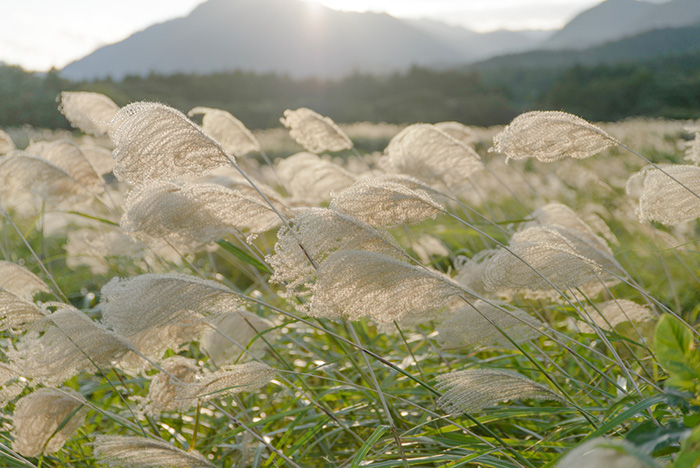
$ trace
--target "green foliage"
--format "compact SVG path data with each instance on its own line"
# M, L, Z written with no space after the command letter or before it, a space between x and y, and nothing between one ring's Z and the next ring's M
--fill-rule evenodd
M657 358L662 367L670 374L667 384L683 390L692 391L698 389L698 379L700 379L700 357L694 344L692 331L673 315L665 314L658 323L655 334L655 347Z

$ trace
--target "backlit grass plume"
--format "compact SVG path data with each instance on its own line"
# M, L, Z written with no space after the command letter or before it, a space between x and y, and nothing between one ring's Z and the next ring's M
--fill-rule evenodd
M56 311L34 324L35 331L23 335L16 345L16 349L9 349L6 353L10 361L17 369L21 369L22 375L31 379L34 385L41 383L48 386L56 386L82 372L94 373L100 370L108 370L133 348L131 343L91 319L81 311L67 304L50 303L46 306L57 307ZM37 334L41 329L44 334Z
M612 439L599 437L587 441L572 450L559 460L555 468L655 468L659 465L651 465L637 456L641 452L640 448L635 446L623 439Z
M514 341L519 344L540 336L537 330L543 328L543 324L520 309L510 307L504 304L499 304L501 308L505 308L509 313L478 299L471 305L461 307L444 314L444 318L437 327L438 335L437 339L441 346L448 349L467 348L482 346L509 348L513 347L511 341L506 337L483 316L487 317L506 333Z
M241 355L243 360L251 359L248 353L259 356L263 354L267 346L264 340L257 335L274 326L272 322L256 314L243 310L239 310L223 315L212 323L213 327L205 331L200 340L200 346L218 366L234 363ZM271 334L266 334L268 340Z
M320 158L314 154L302 152L277 161L277 173L284 187L295 200L316 204L329 201L331 192L342 190L350 186L356 181L356 177L338 165Z
M60 450L64 444L83 423L87 411L85 398L74 390L70 389L41 388L23 397L17 401L12 418L12 435L14 439L12 448L25 457L36 457L43 453L52 454Z
M372 227L356 219L333 210L321 208L303 208L295 210L290 227L283 226L278 232L278 239L274 254L265 258L275 272L269 281L286 285L287 296L298 294L308 296L313 284L316 271L315 266L322 265L329 255L340 250L363 250L382 253L398 258L406 257L405 252L387 232Z
M74 209L76 205L85 204L93 199L94 194L89 191L80 181L75 179L64 169L42 158L22 154L17 152L0 159L0 202L5 207L15 207L30 203L41 206L43 203L45 210L53 210L59 208Z
M34 295L39 292L51 292L47 284L24 267L8 261L0 260L0 288L4 289L27 300L31 300Z
M427 124L414 124L406 128L392 138L385 150L385 155L380 164L389 172L398 173L413 176L432 185L444 185L451 188L463 185L472 174L483 167L478 154L470 147L455 139L435 126Z
M310 314L319 317L336 318L343 317L354 320L367 316L380 323L389 323L410 316L419 316L426 317L448 306L461 294L465 294L460 286L441 273L412 265L380 253L354 250L344 250L332 254L322 265L318 272L318 276L311 305Z
M221 145L179 111L163 104L144 102L137 102L126 106L119 110L111 122L109 135L116 146L113 155L115 162L114 173L117 178L132 184L152 179L172 179L185 176L201 175L215 168L230 165L232 161Z
M284 111L284 117L280 119L281 123L289 129L290 136L299 144L312 153L319 153L325 151L339 151L352 148L353 144L344 132L328 117L323 116L308 108L303 107L295 110L288 109Z
M168 348L178 350L181 345L192 340L207 328L204 317L237 310L240 301L228 287L216 282L182 274L144 274L126 279L114 278L102 288L101 294L102 298L103 322L113 330L132 341L137 350L152 359L159 360ZM144 370L149 364L136 356L131 356L120 365L130 371Z
M508 159L517 159L534 158L543 162L550 162L569 157L577 159L583 159L601 152L611 146L617 144L616 140L598 127L574 115L563 112L553 111L533 111L519 115L494 138L494 145L489 151L502 153L506 155Z
M195 450L183 451L164 441L142 437L98 435L93 444L94 450L97 460L110 467L133 468L216 468L216 466L207 461L205 457Z
M28 155L38 156L47 161L61 168L73 178L84 186L93 193L101 193L104 189L103 181L91 164L78 145L68 140L58 140L56 141L43 141L30 144L24 151Z
M467 369L437 376L437 389L445 393L437 401L438 405L447 412L453 414L476 412L501 402L517 399L560 400L561 398L549 388L513 372L485 369Z
M16 147L12 139L9 134L4 131L0 129L0 155L9 153L14 150Z
M206 107L195 107L189 111L187 115L191 117L195 115L203 115L202 122L202 127L205 132L219 142L224 149L229 153L237 157L243 156L251 152L259 152L261 149L260 144L250 131L243 123L228 112L223 110Z
M179 248L194 249L215 241L228 234L240 231L247 233L256 234L271 228L280 222L279 218L271 209L269 205L258 198L252 198L218 184L204 184L178 183L160 180L136 186L130 193L124 207L125 211L120 223L124 231L137 238L152 244L156 241L165 240Z
M177 400L179 390L182 385L194 383L199 369L195 360L176 355L163 360L160 364L162 371L152 377L149 387L148 395L144 402L141 406L144 413L151 417L158 417L161 412L172 411L176 411L181 402Z
M109 173L113 170L114 162L111 151L105 147L89 144L82 144L78 147L98 175L103 176Z
M667 225L675 225L694 220L700 217L700 198L695 194L700 194L700 167L688 165L665 165L661 167L667 174L656 168L649 167L635 174L627 182L627 193L640 198L637 213L641 222L654 221ZM681 182L686 187L681 186L677 181ZM669 175L676 179L672 179Z
M197 401L205 401L229 395L257 390L267 384L274 376L276 370L263 363L255 361L245 363L226 366L215 372L207 372L200 375L194 384L178 385L177 394L175 399L181 411L185 411L197 405Z
M43 317L41 310L37 305L7 290L0 288L0 330L16 330L24 325L35 321Z
M479 140L472 129L458 122L452 121L441 122L435 123L434 126L458 141L466 145L472 145Z
M596 305L594 309L592 306L586 309L588 313L585 318L585 322L593 321L598 328L610 331L620 324L628 322L639 323L645 323L655 321L658 316L646 307L626 299L618 299L604 302ZM587 323L583 323L578 326L582 332L589 333L595 333L594 329Z
M91 92L62 92L59 96L60 100L59 111L61 111L72 126L81 130L86 133L98 136L106 134L109 128L109 123L120 108L110 98L102 94Z
M434 218L439 212L444 211L444 207L439 203L426 191L419 189L411 189L402 184L391 182L381 178L368 178L357 182L347 189L333 195L330 208L354 217L374 227L390 228L405 224L415 224L427 219Z

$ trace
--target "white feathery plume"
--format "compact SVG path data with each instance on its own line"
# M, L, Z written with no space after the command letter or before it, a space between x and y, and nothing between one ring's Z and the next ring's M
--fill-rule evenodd
M42 336L35 332L23 336L16 345L17 350L9 349L6 354L14 367L21 370L23 375L33 380L34 385L41 383L48 386L55 386L82 372L97 372L96 366L102 369L110 368L132 349L131 343L92 320L81 311L67 304L49 303L43 307L57 307L57 310L39 321L35 322L35 328L45 330Z
M601 152L611 146L617 144L616 140L598 127L577 116L563 112L555 111L533 111L519 115L494 138L494 146L488 151L502 153L507 156L507 160L516 159L535 158L542 162L550 162L569 157L577 159L587 158Z
M101 227L97 228L76 229L68 231L65 247L66 257L66 265L70 268L76 268L82 266L87 266L93 274L104 274L109 271L113 261L118 257L122 257L131 259L143 257L143 245L135 241L119 229Z
M324 151L339 151L352 148L353 144L344 132L328 117L323 116L310 109L303 107L295 110L288 109L284 111L284 117L279 120L284 126L290 129L290 136L299 144L312 153L318 153Z
M520 292L533 297L548 297L554 299L559 295L552 286L565 293L580 288L593 296L605 287L600 282L615 283L615 275L624 275L624 271L614 258L612 252L604 241L594 241L581 232L556 226L543 225L530 227L514 234L509 244L509 250L501 249L488 260L483 276L483 280L487 290L505 294Z
M387 181L381 178L367 178L357 182L350 187L338 193L333 194L330 208L356 218L374 227L390 228L405 224L414 224L429 219L434 219L437 214L444 211L444 207L433 198L430 193L420 189L411 189L402 184Z
M98 461L111 467L130 468L216 468L216 466L207 461L205 457L195 450L183 451L164 441L142 437L98 435L93 444L95 455Z
M443 185L454 188L464 184L473 173L483 167L478 154L470 147L455 139L433 125L425 124L415 124L408 127L392 138L385 150L385 155L380 164L390 172L406 174L424 181L431 185Z
M452 303L464 291L458 284L439 272L415 266L380 253L350 250L343 250L330 255L319 269L310 310L312 316L332 318L345 317L351 320L356 320L362 317L370 317L378 323L390 323L408 316L420 316L436 312Z
M694 220L700 217L700 199L696 194L700 194L700 167L689 165L660 165L667 174L656 168L648 167L630 177L627 183L627 193L634 196L639 196L639 204L637 213L641 222L650 221L656 221L666 225L675 225ZM677 182L680 182L694 193L690 192ZM677 180L671 179L670 175Z
M179 183L157 180L136 186L130 193L124 207L125 211L120 223L123 230L134 237L152 244L156 240L166 240L179 248L195 249L238 231L256 234L274 227L281 221L268 204L217 184L201 184Z
M200 340L200 348L209 355L212 360L219 366L232 363L240 356L244 349L256 356L260 357L267 347L265 341L259 337L255 339L259 334L274 326L272 322L253 313L243 310L240 310L223 315L211 324L214 328L207 329L203 334ZM248 353L244 353L243 359L249 359ZM266 337L271 336L266 333Z
M355 183L356 177L338 165L320 158L314 154L302 152L277 161L277 175L285 188L294 199L309 203L317 204L329 201L331 192L345 189Z
M474 144L478 139L473 130L467 126L455 121L446 121L440 122L434 124L435 127L442 131L463 144L468 145Z
M41 309L32 302L26 300L17 295L0 287L0 330L9 330L13 331L18 329L22 329L25 324L33 322L43 317Z
M540 336L536 329L543 329L543 324L530 316L523 310L510 307L503 303L497 303L500 308L477 299L472 306L462 307L444 314L447 318L438 325L437 330L439 334L437 338L438 342L442 348L451 349L468 347L483 346L505 348L513 348L512 343L495 327L483 316L486 316L500 328L507 333L510 338L518 344L520 344ZM503 311L504 307L510 314Z
M117 178L132 184L153 179L172 179L185 176L197 176L202 175L215 168L231 164L232 160L218 142L206 134L180 111L162 104L145 102L136 102L128 105L119 110L111 122L109 134L116 146L113 155L115 162L114 173Z
M41 388L23 397L17 401L12 419L13 450L26 457L36 457L43 453L51 454L60 450L65 443L83 423L87 412L86 402L83 396L71 389Z
M595 310L593 307L587 308L586 322L591 320L601 329L610 331L613 328L622 323L630 322L637 323L643 323L655 321L657 317L653 312L646 307L629 300L623 299L618 299L604 302L596 305ZM580 330L585 333L595 333L594 329L587 323L583 323L579 325Z
M101 193L105 189L101 178L97 173L81 150L79 146L71 141L65 140L56 140L54 141L44 141L32 143L25 149L23 154L38 156L47 161L61 168L73 178L83 185L93 193Z
M197 401L205 401L229 395L257 390L267 384L274 376L275 370L264 363L254 361L246 363L226 366L215 372L202 374L196 383L183 385L178 385L178 394L175 398L181 411L185 411L197 405Z
M651 468L653 467L632 454L637 449L631 444L623 439L612 439L600 437L589 440L568 452L565 456L561 458L555 468Z
M17 206L28 201L33 201L37 198L46 205L46 209L65 207L72 209L78 204L86 203L92 200L94 196L82 183L74 178L62 168L39 157L24 155L20 152L14 152L10 155L0 159L0 200L4 206Z
M686 150L685 155L685 159L696 165L700 164L700 126L695 128L688 128L687 130L693 133L694 137L691 141L687 142ZM0 154L2 151L0 148ZM1 135L0 138L1 141Z
M206 107L195 107L189 111L187 115L191 117L199 114L203 115L202 123L202 127L205 132L220 143L223 148L229 153L237 157L241 157L251 152L259 152L261 149L260 144L250 131L242 122L226 111L218 109Z
M446 257L450 256L450 251L440 239L436 237L428 235L422 235L410 243L410 247L418 258L422 264L430 264L434 258Z
M11 137L7 133L0 129L0 155L9 153L16 149L14 142Z
M31 300L34 295L39 292L51 292L47 284L25 268L21 266L11 262L0 260L0 288L4 289L14 294L27 300Z
M10 365L0 362L0 409L5 407L8 403L22 393L26 386L26 379L20 378L20 371Z
M192 340L207 328L203 317L237 310L240 301L228 287L216 282L182 274L145 274L124 279L114 278L101 289L103 323L119 334L131 340L138 351L151 359L159 360L167 349L178 350L181 345ZM148 362L132 355L121 361L120 366L131 372L143 370L148 367Z
M59 110L66 118L70 122L72 126L81 130L85 133L98 136L107 134L110 122L120 108L108 97L102 94L93 92L62 92L60 95L60 101Z
M331 253L340 250L362 250L379 252L399 258L406 257L405 252L387 232L372 227L353 218L332 210L321 208L301 208L295 210L290 227L283 226L278 232L278 241L275 247L275 254L265 258L274 271L270 282L286 285L286 298L295 295L308 296L312 287L316 271L309 258L317 265L321 265Z
M545 386L513 372L487 369L467 369L437 376L436 388L445 393L438 399L437 404L447 412L453 414L476 412L501 402L520 398L542 400L561 400L561 398L550 389Z
M473 291L481 296L488 295L488 292L483 281L483 276L486 269L492 256L500 251L497 249L487 249L476 253L470 258L463 256L456 257L454 264L457 273L452 279L470 291Z
M155 375L151 380L149 387L149 392L142 407L142 411L148 416L157 418L161 412L178 410L179 403L176 399L178 395L178 391L181 385L194 383L199 369L195 360L176 355L161 361L160 366L163 371ZM173 377L178 380L173 380Z
M114 161L112 157L112 153L109 149L95 145L86 144L84 145L80 145L79 147L85 157L98 175L102 176L111 172L114 166Z
M202 183L214 183L239 192L245 196L266 203L260 194L251 184L247 179L243 177L239 171L231 167L222 167L196 181ZM253 181L258 190L264 194L267 199L279 209L283 209L286 204L283 197L272 188L264 183L254 179L247 174Z

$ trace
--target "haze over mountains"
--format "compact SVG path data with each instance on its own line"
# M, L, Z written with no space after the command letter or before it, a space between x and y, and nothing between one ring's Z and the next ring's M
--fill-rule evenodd
M482 34L430 20L401 20L385 14L342 12L296 0L207 0L188 16L152 26L118 43L102 47L86 57L70 64L60 73L63 77L75 80L93 79L109 76L118 80L127 75L146 75L151 72L166 74L179 72L205 74L220 71L238 70L283 73L295 77L338 77L355 72L384 73L402 70L414 65L439 68L459 66L496 56L540 49L585 49L657 29L682 27L700 23L700 0L675 0L661 4L635 0L608 0L578 15L561 30L554 33L539 31L498 31Z

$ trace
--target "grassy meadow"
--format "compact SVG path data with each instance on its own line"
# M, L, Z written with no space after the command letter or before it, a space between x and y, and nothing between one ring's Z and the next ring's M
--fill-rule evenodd
M0 133L0 315L2 322L0 466L15 467L485 467L692 468L700 464L700 359L697 352L700 279L698 244L700 205L700 145L696 144L694 122L639 119L594 125L564 113L525 113L507 127L469 127L454 123L402 125L367 123L336 126L330 119L305 109L285 112L281 127L252 133L228 112L198 107L188 116L162 104L136 103L120 108L103 95L75 92L61 95L61 111L75 127L75 132L16 128Z

